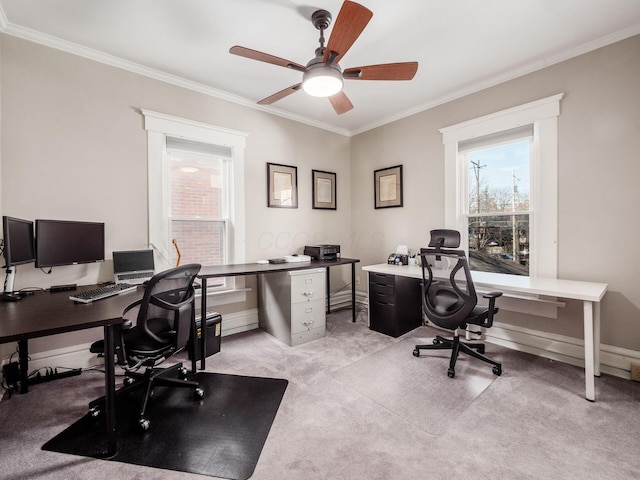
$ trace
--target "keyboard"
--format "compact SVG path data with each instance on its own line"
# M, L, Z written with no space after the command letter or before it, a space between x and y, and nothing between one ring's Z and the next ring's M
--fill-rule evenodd
M90 303L94 301L129 292L137 289L137 285L121 284L113 284L90 290L80 292L70 296L69 299L75 302L86 303Z
M117 274L118 279L121 280L125 280L142 279L146 278L148 279L152 277L154 273L146 272L138 272L140 273L121 274Z

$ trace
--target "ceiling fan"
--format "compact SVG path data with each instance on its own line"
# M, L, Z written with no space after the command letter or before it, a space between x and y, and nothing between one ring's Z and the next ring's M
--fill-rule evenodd
M338 63L360 35L374 14L365 7L357 3L347 0L343 4L337 18L327 45L325 48L324 30L328 28L332 19L331 14L325 10L317 10L311 15L311 20L316 29L320 30L320 46L315 51L315 56L305 66L285 59L240 46L234 46L228 51L232 54L292 69L303 73L301 82L289 87L259 101L258 104L265 105L271 104L301 89L313 96L328 98L336 113L340 115L352 109L353 105L343 91L343 79L352 80L412 80L418 68L418 62L406 62L372 65L348 68L343 71Z

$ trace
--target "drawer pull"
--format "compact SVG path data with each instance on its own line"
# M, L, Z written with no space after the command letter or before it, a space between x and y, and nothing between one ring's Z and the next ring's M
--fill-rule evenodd
M312 320L306 320L308 321L303 321L302 324L303 325L309 330L312 328L314 321Z
M309 291L311 292L305 292L301 293L306 297L308 298L312 296L313 296L313 291Z

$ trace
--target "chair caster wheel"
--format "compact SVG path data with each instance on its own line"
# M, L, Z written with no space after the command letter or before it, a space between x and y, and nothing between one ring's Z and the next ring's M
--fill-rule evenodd
M146 432L150 427L150 422L148 419L142 418L141 418L138 423L139 427L141 431Z
M501 366L493 366L493 370L492 368L493 373L497 376L501 376L502 370L501 371Z
M205 395L203 389L198 387L194 391L194 398L198 400L203 399Z
M184 379L186 379L188 371L187 370L185 367L180 367L178 371L180 376Z
M101 413L100 409L96 406L89 409L89 416L93 418L97 418L99 417Z
M447 373L448 375L448 377L453 378L455 377L455 371L453 369L449 369Z
M130 377L125 377L123 380L123 384L126 386L132 385L134 383L134 379Z
M418 357L420 357L420 352L418 348L415 348L412 353L413 353L413 356Z
M434 338L432 342L434 345L438 345L442 343L438 338Z

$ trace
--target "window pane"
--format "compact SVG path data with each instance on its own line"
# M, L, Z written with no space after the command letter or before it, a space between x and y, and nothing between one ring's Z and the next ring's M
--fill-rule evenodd
M476 216L469 216L468 221L469 247L469 263L472 270L520 275L529 275L529 214L516 214L514 215Z
M172 236L177 241L181 256L180 264L195 263L199 263L203 265L219 265L224 263L225 255L225 246L224 242L225 236L225 223L220 221L182 220L173 219L171 223ZM174 264L177 259L177 254L175 251L172 256L172 260Z
M171 197L170 215L171 239L176 241L181 254L181 263L199 263L203 265L217 265L227 263L226 228L227 214L225 184L226 186L224 159L207 154L168 149ZM174 264L177 257L175 250L172 254Z
M529 211L530 175L530 141L526 139L501 145L475 150L464 154L468 168L468 213L473 214L498 212Z
M171 186L171 217L182 217L218 219L224 217L223 177L224 173L223 160L215 157L184 152L172 151L169 153Z

